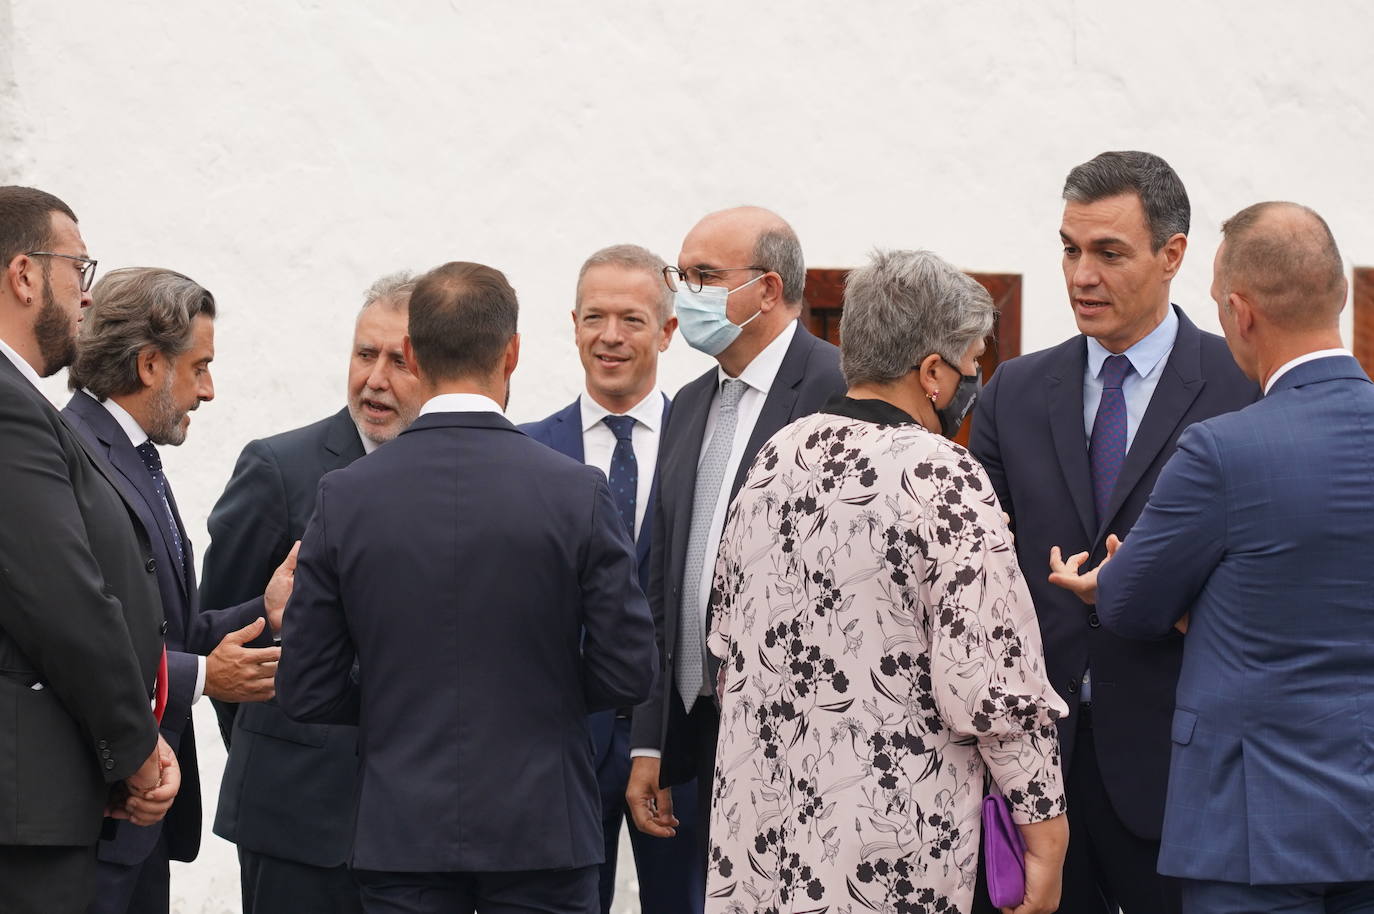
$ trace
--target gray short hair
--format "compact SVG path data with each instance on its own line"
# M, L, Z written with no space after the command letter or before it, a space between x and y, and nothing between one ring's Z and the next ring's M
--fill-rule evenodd
M937 354L957 368L971 345L991 332L997 310L989 293L981 285L930 251L874 251L868 265L853 270L847 275L840 327L841 368L848 384L885 383L901 378L929 354Z
M1249 292L1266 315L1279 326L1294 330L1308 330L1329 325L1344 307L1347 288L1343 260L1329 226L1321 216L1308 207L1288 202L1267 202L1250 205L1222 223L1221 229L1224 241L1218 266L1224 288L1240 287ZM1265 218L1286 213L1293 219Z
M798 305L802 304L806 277L806 272L801 245L794 231L785 224L766 230L756 239L753 255L755 265L779 274L783 282L783 299L787 304Z
M409 270L401 270L383 276L372 283L366 291L360 313L375 304L380 303L394 310L399 310L408 304L409 296L414 289L417 277Z
M673 317L673 291L666 283L663 272L667 264L662 258L645 248L634 244L617 244L600 249L587 258L579 271L575 296L575 309L580 313L582 293L581 284L587 272L597 266L616 266L633 270L641 270L652 275L660 289L657 312L660 328Z
M1157 252L1175 234L1187 235L1190 227L1190 203L1183 183L1166 161L1150 153L1138 151L1113 151L1101 153L1091 160L1072 169L1066 179L1063 194L1065 200L1081 203L1091 203L1125 193L1134 193L1140 199L1151 238L1152 249Z
M217 307L211 293L183 274L161 268L125 268L109 272L92 288L92 303L80 326L77 357L69 372L68 384L72 389L85 388L100 400L141 391L144 385L138 370L138 355L151 346L172 360L190 348L193 341L193 321L200 314L214 319Z

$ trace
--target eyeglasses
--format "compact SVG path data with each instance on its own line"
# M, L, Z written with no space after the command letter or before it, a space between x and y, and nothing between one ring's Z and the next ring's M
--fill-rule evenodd
M736 268L702 269L693 266L683 270L673 266L666 266L662 270L665 282L670 289L676 291L678 282L683 283L687 289L693 292L700 292L706 284L713 281L717 274L739 271L753 271L772 272L768 268L757 266L751 266Z
M93 283L98 261L90 258L47 251L29 251L23 256L44 256L64 258L76 262L79 266L81 277L81 292L89 291Z

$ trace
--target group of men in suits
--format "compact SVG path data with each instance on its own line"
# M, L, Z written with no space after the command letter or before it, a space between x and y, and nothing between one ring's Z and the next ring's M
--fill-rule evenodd
M165 912L168 860L195 856L200 808L189 708L202 694L215 700L229 754L214 830L239 846L245 912L603 911L612 904L617 836L628 810L643 911L701 911L718 718L705 639L715 552L727 508L763 443L843 390L837 349L801 324L805 264L796 234L776 213L750 206L709 214L689 231L674 267L633 244L598 250L578 274L572 318L586 389L568 408L517 429L503 415L519 353L516 296L498 270L465 262L378 281L357 318L345 410L309 426L249 443L211 517L203 584L155 447L184 441L190 411L212 395L214 297L171 270L119 270L103 279L78 348L76 333L94 271L69 208L39 190L0 188L0 426L15 446L4 492L39 528L0 527L6 589L0 592L0 730L20 735L0 776L0 909ZM1071 711L1059 728L1071 824L1060 911L1093 912L1355 910L1368 901L1371 737L1360 724L1370 636L1355 548L1374 538L1358 507L1374 479L1358 472L1370 422L1369 381L1340 346L1335 322L1346 292L1339 254L1319 216L1291 205L1260 205L1228 222L1213 292L1227 339L1199 330L1168 294L1188 246L1188 195L1168 163L1145 152L1104 153L1069 172L1061 231L1066 286L1080 333L1059 346L1002 364L978 399L970 441L1009 517L1042 627L1048 672ZM718 363L670 399L657 387L657 359L676 333ZM32 383L72 362L72 400L59 417ZM1319 724L1344 719L1357 731L1342 743ZM1276 798L1293 777L1312 781L1301 797ZM124 818L97 845L102 811ZM1285 612L1305 599L1331 614ZM1248 883L1285 883L1247 895Z

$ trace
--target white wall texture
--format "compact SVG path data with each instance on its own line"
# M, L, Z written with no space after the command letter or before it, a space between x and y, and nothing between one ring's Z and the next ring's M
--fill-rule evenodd
M190 441L165 459L197 547L205 546L204 520L247 440L300 425L339 408L353 316L363 289L380 273L463 258L503 268L522 298L524 347L510 412L520 422L547 414L575 396L581 380L567 313L580 260L605 243L638 241L674 261L682 235L705 212L746 201L774 208L796 226L811 266L855 266L873 246L931 248L965 268L1025 274L1024 351L1046 347L1074 331L1058 268L1059 191L1068 168L1107 148L1142 148L1164 155L1180 173L1193 198L1193 243L1173 297L1204 327L1218 326L1207 291L1220 220L1258 199L1297 199L1325 215L1350 262L1374 265L1373 7L1357 0L1303 3L1269 0L1102 5L1081 0L929 2L544 2L250 0L244 3L66 0L0 0L0 182L39 185L71 203L100 268L155 264L190 273L218 296L217 400L195 413ZM173 869L175 911L217 913L238 911L233 849L209 833L200 861ZM677 340L664 359L661 381L671 392L710 364ZM208 706L197 710L209 804L223 763Z

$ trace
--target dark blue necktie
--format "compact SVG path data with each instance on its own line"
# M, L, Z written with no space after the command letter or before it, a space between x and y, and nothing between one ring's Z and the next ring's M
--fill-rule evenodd
M1125 458L1128 432L1126 404L1122 387L1124 379L1133 366L1125 355L1112 355L1105 360L1101 375L1103 387L1090 440L1089 453L1096 511L1099 525L1106 521L1105 513Z
M636 420L630 416L606 415L602 420L612 431L616 439L615 447L612 455L608 480L612 496L632 540L636 536L635 521L638 474L637 462L633 448L631 437Z
M176 518L170 503L166 478L163 472L160 457L154 444L150 441L146 441L136 448L154 484L155 489L165 511L171 538L179 563L184 569L185 561L182 541Z

